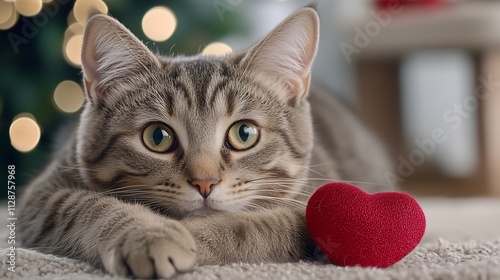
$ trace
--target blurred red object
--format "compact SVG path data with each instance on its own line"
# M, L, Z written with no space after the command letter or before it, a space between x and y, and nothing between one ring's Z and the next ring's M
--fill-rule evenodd
M402 6L434 6L440 4L441 4L445 1L442 0L376 0L376 4L377 8L386 10L396 8Z

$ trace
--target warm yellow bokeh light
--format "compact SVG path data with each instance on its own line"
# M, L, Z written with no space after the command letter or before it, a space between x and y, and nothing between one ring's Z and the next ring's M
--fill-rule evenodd
M173 12L169 9L165 7L158 6L150 9L144 16L142 20L142 27L143 31L148 38L155 41L160 42L167 40L174 32L177 24L177 20Z
M71 37L75 35L75 33L74 33L68 28L67 28L64 33L63 46L63 53L68 41Z
M15 25L19 17L17 12L13 10L13 11L11 14L9 19L8 19L4 22L0 23L0 30L7 30L11 28L11 27Z
M68 40L64 49L65 58L66 58L68 62L75 66L80 66L81 64L81 50L82 46L83 36L82 34L77 34L68 39Z
M5 2L1 0L0 1L0 25L8 20L9 20L12 15L13 12L15 12L14 9L14 4L12 3Z
M38 14L41 10L43 5L42 0L16 0L14 3L17 11L22 15L25 16L34 16Z
M232 52L232 48L226 44L219 42L215 42L208 45L203 49L202 54L205 55L213 55L220 56L228 54Z
M76 22L70 25L69 25L67 29L73 33L71 35L83 34L84 26Z
M96 9L105 14L109 13L108 12L108 8L106 4L101 0L77 0L74 5L74 9L73 10L74 16L77 22L83 25L86 21L89 15L89 11L92 9Z
M72 81L62 81L56 88L54 92L53 99L58 109L64 112L71 113L78 111L82 106L84 102L84 94L82 89L76 82Z
M41 131L39 126L34 119L26 116L15 118L15 119L12 123L9 130L10 140L13 147L17 150L21 152L28 152L34 149L37 145L40 139Z
M68 15L67 17L67 21L68 25L70 25L76 22L77 22L75 17L74 14L74 10L71 10Z

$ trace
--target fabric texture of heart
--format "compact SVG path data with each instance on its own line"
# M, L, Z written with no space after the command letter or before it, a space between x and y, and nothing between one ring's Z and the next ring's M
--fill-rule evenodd
M316 191L309 200L306 212L307 225L311 235L322 252L334 264L344 266L356 266L385 268L401 260L413 250L420 242L425 231L426 224L425 215L416 200L407 194L396 192L385 192L373 194L369 194L354 186L346 183L329 183Z

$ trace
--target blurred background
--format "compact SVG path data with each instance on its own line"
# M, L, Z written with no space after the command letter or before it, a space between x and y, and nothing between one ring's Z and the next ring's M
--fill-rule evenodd
M500 115L500 1L447 0L317 0L321 21L321 37L319 53L313 69L313 79L328 89L361 117L386 145L396 168L386 173L387 185L400 184L409 192L419 195L464 196L500 196L500 175L495 167L500 166L500 131L496 128ZM153 50L164 55L222 54L250 46L294 10L309 3L309 1L245 0L162 0L144 1L122 0L0 0L0 164L7 174L7 165L16 165L16 185L23 185L46 164L52 150L57 149L55 137L80 112L84 97L81 85L80 54L83 27L89 7L94 7L117 18Z

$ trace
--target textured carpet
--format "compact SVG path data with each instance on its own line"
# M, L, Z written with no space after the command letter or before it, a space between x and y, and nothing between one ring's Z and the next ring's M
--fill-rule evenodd
M351 267L337 267L330 264L301 262L280 264L271 263L255 264L234 264L222 266L208 266L196 267L193 272L179 275L176 279L308 279L500 279L500 200L484 199L455 200L451 199L421 199L420 201L428 221L427 230L423 241L413 252L400 262L386 269ZM79 261L40 253L24 249L16 249L16 273L7 270L7 249L0 249L0 278L13 279L118 279ZM8 236L7 227L3 225L0 229L1 236ZM0 213L4 222L6 208L3 203ZM6 248L6 239L2 238L0 248Z

